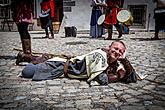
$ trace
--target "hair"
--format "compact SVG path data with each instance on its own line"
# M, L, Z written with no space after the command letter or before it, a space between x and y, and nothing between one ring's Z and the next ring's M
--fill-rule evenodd
M126 47L123 41L119 40L115 40L117 41L113 41L110 46L111 47L114 43L118 42L122 44L126 50Z

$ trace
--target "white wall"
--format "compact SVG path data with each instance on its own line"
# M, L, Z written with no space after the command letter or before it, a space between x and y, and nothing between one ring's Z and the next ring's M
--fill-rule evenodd
M155 28L155 23L153 18L154 14L154 12L155 4L151 1L153 0L125 0L124 4L124 8L127 8L128 5L147 5L146 21L146 27L145 25L146 28L144 29L147 29L147 26L150 26L149 27L149 30L154 30ZM149 20L149 14L151 15ZM148 24L148 20L149 21L149 25Z
M64 26L76 26L77 28L77 30L89 30L90 26L91 11L92 9L90 5L91 5L91 0L75 0L75 6L72 6L72 12L64 12L64 16L61 30Z
M89 30L90 28L90 23L92 7L90 6L91 4L91 0L75 0L75 6L72 6L72 12L64 12L64 17L60 28L60 32L64 32L64 27L67 26L76 26L78 30ZM154 13L153 14L155 6L155 4L151 1L153 0L125 0L124 4L124 8L127 8L128 5L142 5L146 4L147 5L146 22L145 30L147 29L148 23L148 15L151 14L150 19L149 26L149 30L154 30L155 25L153 17ZM42 30L41 27L37 26L37 23L35 18L34 20L35 24L34 26L34 30ZM37 8L38 9L37 11L39 14L40 8L38 3ZM37 0L37 1L39 4L41 0Z
M78 30L89 30L90 28L90 22L91 12L92 8L90 7L91 3L91 0L75 0L75 5L77 5L72 7L72 12L65 12L64 15L63 23L61 28L62 30L64 26L76 26ZM154 13L153 13L155 5L154 4L152 1L153 0L125 0L124 5L123 9L124 8L127 8L128 5L147 5L146 22L145 30L147 30L148 25L149 27L149 30L154 30L154 26L155 26L153 17ZM150 21L148 18L150 13L151 17L150 15ZM149 26L148 24L148 19L149 21Z

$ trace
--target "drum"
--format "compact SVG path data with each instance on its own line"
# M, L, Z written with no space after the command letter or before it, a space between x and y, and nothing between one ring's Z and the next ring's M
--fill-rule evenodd
M44 29L48 26L49 18L49 14L40 14L39 16L40 18L41 28Z
M123 23L128 26L132 25L133 21L133 18L130 11L126 10L122 10L118 12L117 16L117 20L122 23Z
M107 27L109 26L104 23L106 15L104 14L103 14L98 18L97 23L99 25L101 25L105 28L109 28Z
M104 22L105 18L105 14L103 14L98 18L97 23L98 25L102 25Z

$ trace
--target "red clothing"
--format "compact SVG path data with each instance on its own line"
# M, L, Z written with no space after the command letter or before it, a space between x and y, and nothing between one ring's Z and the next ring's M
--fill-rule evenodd
M106 14L105 21L103 22L107 25L113 25L117 23L117 17L118 9L114 7L115 8L112 8L111 12Z
M48 2L41 2L40 6L41 4L41 10L46 11L49 9L50 9L50 3Z
M25 0L21 0L19 1L17 0L13 2L12 6L13 16L13 20L14 20L16 24L24 22L31 23L32 23L32 16L33 18L32 11L32 4L31 3L27 3L29 2Z
M106 3L108 7L120 7L121 5L121 0L107 0Z
M54 9L55 3L54 5L54 0L50 0L50 4L51 12L51 17L52 17L56 16L54 14Z
M107 2L107 7L108 7L110 11L107 13L106 14L105 22L103 22L107 25L113 25L117 23L117 18L116 20L117 16L118 11L119 13L119 8L121 5L121 1L119 0L107 0L106 4Z
M55 1L51 0L47 2L42 2L40 3L41 7L41 10L46 11L49 9L50 9L50 13L51 17L54 17L54 2Z

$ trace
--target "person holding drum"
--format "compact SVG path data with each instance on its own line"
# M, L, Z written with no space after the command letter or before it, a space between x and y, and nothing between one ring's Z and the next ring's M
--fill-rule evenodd
M103 7L104 6L106 6L105 0L92 0L92 6L91 4L92 8L92 11L90 25L90 36L92 36L92 38L98 38L103 36L101 35L103 35L105 31L103 27L103 26L97 24L97 22L98 18L102 15Z
M108 37L104 39L107 40L108 40L112 39L112 33L113 25L115 26L119 34L118 38L120 38L122 35L122 31L121 27L118 22L117 19L117 13L119 12L120 8L124 7L123 6L124 0L107 0L106 2L107 6L105 19L104 24L106 27L107 29L108 27Z
M158 34L161 29L165 29L165 19L164 21L165 17L165 0L153 0L153 3L154 1L157 5L158 6L154 9L154 13L155 25L155 36L151 39L155 40L159 40Z
M51 17L54 17L54 12L53 14L54 10L54 2L51 2L51 0L42 0L41 4L40 2L41 8L41 12L40 16L41 26L44 30L45 28L46 36L42 38L46 38L53 39L54 38L53 25L52 24ZM52 36L49 36L48 29L49 28L51 35Z

